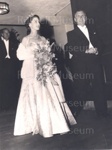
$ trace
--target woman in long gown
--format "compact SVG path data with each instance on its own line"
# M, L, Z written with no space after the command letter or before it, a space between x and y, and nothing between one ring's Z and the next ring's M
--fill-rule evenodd
M14 134L15 136L27 134L29 133L38 134L38 133L44 137L52 137L54 133L55 134L62 134L70 131L69 125L73 125L77 123L76 122L67 104L66 104L64 96L60 79L58 75L57 74L55 65L52 64L52 53L50 52L51 48L48 41L38 33L40 26L40 20L38 16L36 15L32 15L34 16L29 17L26 22L26 26L30 29L30 33L25 37L23 39L18 48L17 52L17 56L19 60L23 60L23 64L21 72L22 81L22 85L18 103L15 121L14 130Z

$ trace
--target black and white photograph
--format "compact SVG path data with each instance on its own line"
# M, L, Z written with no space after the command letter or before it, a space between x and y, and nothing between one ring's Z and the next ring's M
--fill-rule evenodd
M31 0L33 1L25 0L1 0L0 3L0 150L112 150L112 0Z

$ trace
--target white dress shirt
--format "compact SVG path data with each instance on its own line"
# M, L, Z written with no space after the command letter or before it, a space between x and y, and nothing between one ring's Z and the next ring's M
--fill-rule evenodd
M7 54L5 58L9 58L10 60L9 49L9 40L5 40L2 36L2 39L4 43L6 48Z
M87 28L85 24L83 27L79 25L77 25L80 30L81 30L88 40L89 42L89 48L94 48L90 40L89 33Z

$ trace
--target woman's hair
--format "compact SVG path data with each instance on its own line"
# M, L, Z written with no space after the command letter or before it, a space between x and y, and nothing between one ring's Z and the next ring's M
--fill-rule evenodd
M27 34L30 34L31 30L29 26L29 25L33 19L34 18L38 18L38 19L40 23L40 17L37 15L33 15L31 16L25 21L25 25L27 29Z

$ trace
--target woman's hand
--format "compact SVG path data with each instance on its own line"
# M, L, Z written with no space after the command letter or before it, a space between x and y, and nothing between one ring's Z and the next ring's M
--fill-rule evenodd
M34 51L38 49L38 47L36 43L35 42L31 42L30 45L31 50Z

